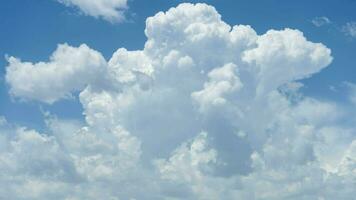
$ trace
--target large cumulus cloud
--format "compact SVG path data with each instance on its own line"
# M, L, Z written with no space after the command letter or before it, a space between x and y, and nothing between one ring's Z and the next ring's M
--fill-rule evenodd
M291 29L271 30L259 36L249 25L230 26L223 21L214 7L203 4L183 4L147 19L145 32L147 41L143 50L129 51L120 47L108 62L97 52L84 45L77 48L62 44L48 62L33 64L11 57L7 69L6 79L12 95L18 98L53 103L80 91L79 99L84 108L85 124L78 123L52 118L47 118L48 134L13 126L2 120L0 157L2 174L1 181L6 187L0 190L0 197L7 199L203 199L340 199L352 199L355 189L355 127L341 121L352 116L336 103L304 96L298 90L301 84L296 81L309 77L327 67L332 60L331 51L322 44L308 41L300 31Z

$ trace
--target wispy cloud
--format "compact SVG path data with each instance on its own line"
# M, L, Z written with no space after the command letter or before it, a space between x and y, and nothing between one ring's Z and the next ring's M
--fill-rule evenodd
M121 22L125 20L125 11L128 9L127 0L56 0L59 2L67 6L74 7L78 8L83 14L97 18L101 18L110 22L114 23Z
M356 37L356 22L352 21L354 22L349 22L345 24L342 28L342 31L347 35L352 37Z
M351 82L346 81L346 82L343 83L346 85L346 86L348 90L348 93L350 102L351 102L356 105L356 84Z
M320 27L328 24L331 24L331 20L328 18L324 16L320 17L316 17L311 21L316 27Z

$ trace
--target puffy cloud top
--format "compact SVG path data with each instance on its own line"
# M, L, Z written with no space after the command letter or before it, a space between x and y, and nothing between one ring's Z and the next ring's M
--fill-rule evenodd
M57 50L52 55L49 62L41 62L37 63L23 62L19 59L12 57L8 58L9 65L6 71L6 80L11 86L10 93L15 96L22 98L38 100L48 103L52 103L59 99L70 97L71 92L82 90L88 83L98 81L103 77L99 77L103 72L107 64L102 55L98 52L89 48L88 46L84 44L78 47L71 47L66 44L58 45Z

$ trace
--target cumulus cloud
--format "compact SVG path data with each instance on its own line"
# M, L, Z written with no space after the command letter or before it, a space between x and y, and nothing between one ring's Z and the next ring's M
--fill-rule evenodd
M311 21L316 27L320 27L331 23L330 19L324 16L320 17L316 17Z
M305 96L297 90L302 86L298 81L311 76L328 66L332 60L331 52L324 44L309 42L301 31L289 29L270 30L260 36L248 25L231 26L224 22L214 7L203 4L191 4L185 3L147 19L145 32L147 39L143 50L129 51L123 48L118 49L108 62L99 53L84 45L77 47L61 45L49 61L33 64L10 57L7 69L6 80L14 97L51 103L67 97L79 91L79 99L84 109L85 120L84 124L52 118L47 119L48 131L42 134L37 131L11 125L4 121L0 128L0 160L1 182L0 197L7 199L177 199L227 199L270 199L274 200L299 199L351 199L355 192L355 127L339 122L351 116L338 104Z
M89 48L88 46L84 44L78 47L72 47L62 43L55 51L50 58L49 62L38 62L40 63L23 62L19 59L14 57L7 57L9 64L6 70L6 82L11 86L10 93L14 96L26 99L30 99L42 101L48 103L52 103L60 99L70 97L71 93L77 91L84 89L85 86L91 82L100 81L100 74L104 71L107 64L102 55L98 52Z
M205 108L212 105L209 104L215 105L224 104L226 103L224 96L234 92L242 87L242 84L237 76L234 74L237 66L231 63L230 63L220 68L216 68L212 70L212 71L208 73L209 81L204 84L204 89L200 91L192 93L192 96L201 106L203 110Z
M97 18L101 18L108 21L113 22L120 22L124 20L125 18L125 11L128 9L127 0L98 0L92 1L94 0L56 0L59 2L67 6L72 6L78 8L83 14Z

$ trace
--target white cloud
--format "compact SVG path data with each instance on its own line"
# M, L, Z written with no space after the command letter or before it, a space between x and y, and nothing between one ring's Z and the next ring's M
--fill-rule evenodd
M103 77L100 77L106 66L106 62L100 53L91 49L86 45L84 44L77 48L68 46L67 44L58 45L58 47L52 55L49 62L41 62L37 63L23 62L20 59L13 57L8 58L9 65L6 69L6 82L11 86L10 93L14 96L20 97L26 99L30 99L39 100L48 103L52 103L60 99L71 97L71 92L82 90L87 84L94 82L100 82Z
M349 22L345 24L342 28L343 32L347 35L352 37L356 37L356 22Z
M331 23L330 19L324 16L320 17L316 17L311 21L316 27L320 27Z
M185 143L183 144L177 149L174 152L171 156L168 161L162 160L157 160L156 164L158 167L160 174L164 177L162 178L175 181L190 182L194 182L195 180L199 180L203 176L200 168L202 164L203 165L216 162L216 151L213 149L207 149L207 133L200 133L189 145Z
M355 191L354 156L355 127L339 123L344 119L352 117L335 103L304 96L297 91L302 86L294 81L309 77L327 67L332 60L331 51L321 44L308 41L300 31L289 29L268 31L260 36L250 26L244 25L231 26L222 21L220 16L214 8L205 4L182 4L147 19L145 32L148 39L143 50L131 51L122 48L117 51L108 62L97 52L84 45L77 48L66 45L60 47L49 62L33 64L10 58L6 76L12 96L51 103L72 95L74 91L80 92L79 98L84 109L85 123L81 124L53 119L48 120L48 134L41 134L36 131L4 125L0 129L0 172L0 183L6 187L0 187L0 197L7 199L148 199L202 199L206 200L263 199L279 200L292 199L351 199Z
M209 81L204 84L204 89L200 91L192 93L192 98L197 101L200 105L202 110L204 110L211 105L216 106L225 104L226 100L224 96L234 92L242 87L242 84L239 79L235 74L237 66L231 63L229 63L222 67L213 69L212 71L208 73Z
M101 18L108 21L113 22L120 22L124 20L125 18L125 11L128 9L127 0L59 0L57 1L67 6L73 6L78 8L83 14L91 16L97 18Z
M254 67L256 67L257 73L257 79L259 79L260 84L257 89L257 93L269 92L284 84L294 80L298 80L310 76L315 73L318 72L332 61L332 57L330 55L330 50L320 43L314 43L307 41L304 37L302 32L296 30L286 29L282 31L271 30L257 39L257 48L245 51L242 59Z

